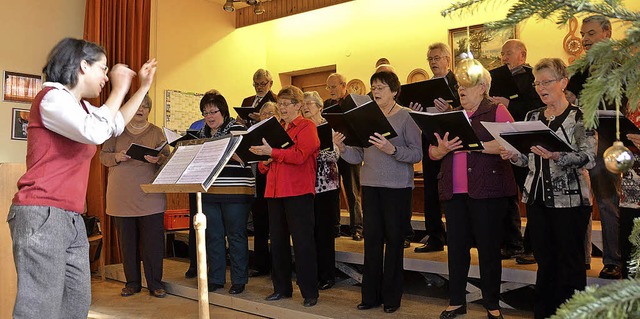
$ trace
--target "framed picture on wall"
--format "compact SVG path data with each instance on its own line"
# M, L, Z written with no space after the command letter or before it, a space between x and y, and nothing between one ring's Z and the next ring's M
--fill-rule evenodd
M42 77L39 75L34 75L14 72L4 71L3 82L3 101L30 103L42 87Z
M501 49L504 42L509 39L513 39L517 38L516 29L515 27L504 28L499 30L493 31L487 30L483 24L453 29L449 29L449 45L452 51L454 57L452 60L452 70L455 71L455 67L461 59L460 55L467 52L469 47L471 52L476 60L480 61L487 70L493 69L502 65L501 58ZM467 34L467 27L469 30L469 37Z
M11 139L18 140L27 140L27 128L29 120L29 115L30 111L26 109L13 108L12 111Z

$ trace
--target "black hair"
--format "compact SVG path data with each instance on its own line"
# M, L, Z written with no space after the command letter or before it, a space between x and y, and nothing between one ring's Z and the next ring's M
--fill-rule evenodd
M80 66L83 59L91 65L97 61L103 56L107 56L104 48L95 43L80 39L66 38L59 42L51 51L48 56L46 65L44 66L43 71L45 77L45 81L52 82L58 82L73 89L77 85Z
M395 97L396 99L400 93L400 88L401 84L396 74L388 71L384 71L382 72L374 73L370 79L370 84L373 84L374 80L377 80L389 86L390 90L397 93Z
M201 112L204 112L205 106L212 105L216 106L225 120L225 121L230 117L229 108L226 100L219 92L215 90L211 90L205 94L202 98L200 102L200 108Z

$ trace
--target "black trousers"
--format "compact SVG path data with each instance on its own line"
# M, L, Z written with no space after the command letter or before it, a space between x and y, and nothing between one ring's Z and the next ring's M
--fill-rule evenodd
M336 222L335 217L335 211L340 211L340 206L339 189L333 190L316 194L314 200L315 227L314 230L318 268L318 281L335 281L335 245L334 226Z
M362 303L370 305L384 304L389 307L400 306L403 292L403 256L404 250L403 245L406 233L406 226L411 215L412 195L412 188L397 189L363 186L362 191L364 218L364 263L362 289Z
M435 245L444 245L446 236L444 225L442 221L442 210L438 192L438 184L437 175L439 174L441 161L434 161L429 158L428 151L428 141L426 144L423 138L423 144L425 148L423 155L424 196L424 211L426 235L428 235L428 243Z
M344 189L347 201L350 217L350 230L351 234L358 232L362 232L363 224L363 219L361 201L360 167L360 165L353 165L340 158L338 161L338 168ZM337 214L338 226L340 221L340 214L339 211Z
M259 195L254 201L251 209L254 231L254 242L253 269L262 272L269 272L271 268L271 260L269 250L269 223L268 204L266 199Z
M269 216L269 225L271 233L272 279L275 293L292 294L292 285L291 278L292 264L290 238L293 242L297 283L304 298L318 298L317 277L317 265L314 232L314 207L312 194L279 198L268 198Z
M115 223L123 264L126 281L126 286L135 289L141 289L141 276L140 261L142 261L146 280L150 291L166 288L162 282L164 249L164 213L158 213L152 215L137 217L114 217Z
M450 305L454 306L466 304L466 287L470 264L470 250L474 241L477 247L480 272L480 286L482 293L484 307L488 310L495 310L500 309L499 300L502 266L501 262L500 249L503 233L502 221L507 213L508 197L484 199L472 199L466 194L455 194L452 199L444 202L447 227L448 262L450 280L449 284L450 296Z
M546 318L554 314L557 308L564 302L572 296L575 290L584 290L586 283L585 254L584 244L586 230L592 208L587 206L568 208L548 208L537 202L527 206L528 222L533 251L538 267L536 281L536 300L534 308L534 318Z
M631 235L634 225L634 219L640 217L640 209L636 209L623 207L620 207L620 239L619 239L621 251L622 263L622 270L623 278L628 278L629 276L628 262L631 260L631 255L634 248L629 239L630 234Z
M519 195L510 197L507 215L505 217L503 221L504 225L504 242L503 244L504 248L516 250L523 250L525 245L530 249L530 243L525 244L523 241L523 237L521 229L521 219L519 207ZM527 167L521 167L512 165L512 167L517 184L521 192L523 189L525 180L529 170Z

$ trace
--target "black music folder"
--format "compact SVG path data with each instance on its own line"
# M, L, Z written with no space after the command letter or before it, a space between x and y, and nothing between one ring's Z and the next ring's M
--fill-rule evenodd
M502 66L489 71L492 78L490 91L489 94L491 96L498 96L506 98L512 100L519 96L519 90L514 80L511 72L507 65Z
M459 137L462 142L462 148L457 151L480 151L484 149L480 140L476 135L464 110L458 110L443 113L411 112L410 115L416 123L421 129L428 141L432 145L437 146L437 140L433 133L438 133L442 139L446 133L449 132L449 140L455 137Z
M259 113L260 110L258 108L251 106L246 106L244 107L233 107L239 117L246 121L252 121L254 120L249 117L249 114L254 113L254 112Z
M434 107L434 100L440 98L441 98L448 102L454 108L459 106L460 104L459 100L455 99L454 95L444 78L438 78L402 85L400 90L400 94L398 98L399 103L404 106L409 107L410 103L420 103L425 111L429 107Z
M157 148L153 148L138 144L132 143L126 151L126 155L130 156L133 159L145 162L149 162L143 157L146 155L157 157L162 150L167 144L166 140L165 142L158 147Z
M349 94L343 100L341 104L334 105L325 109L322 115L328 122L332 129L345 135L344 143L347 145L361 147L370 147L369 137L374 135L374 133L378 133L389 139L397 136L397 134L375 101L371 100L369 96L365 95Z
M326 122L318 126L317 127L318 135L320 142L320 150L328 150L330 151L334 149L333 146L333 132L331 127L327 122Z
M608 111L599 110L598 113L598 121L599 123L597 129L599 136L608 141L616 141L616 110ZM626 136L626 134L640 134L640 129L629 119L620 113L619 112L620 134L620 141L622 141L625 146L635 151L637 148Z
M574 152L575 150L550 129L546 130L527 131L513 132L509 132L501 133L500 136L508 143L519 151L520 153L525 154L531 153L531 147L536 146L540 146L551 152Z
M267 143L273 148L282 149L290 148L294 143L281 125L275 117L271 117L255 124L246 131L238 132L239 133L233 132L233 134L242 134L243 138L240 144L236 150L236 154L241 158L244 163L258 162L259 161L268 160L270 156L266 155L256 155L249 151L250 146L254 146L263 145L262 138L266 139Z

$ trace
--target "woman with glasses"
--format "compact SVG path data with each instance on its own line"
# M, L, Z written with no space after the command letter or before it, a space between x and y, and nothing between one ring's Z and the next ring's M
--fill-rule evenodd
M268 70L262 69L258 69L253 76L253 86L256 94L248 97L244 99L241 105L243 107L253 107L257 110L260 110L263 105L268 102L276 102L276 96L271 90L273 83L272 75ZM259 112L254 112L249 115L249 119L243 119L239 117L237 119L239 123L248 126L259 121L260 116Z
M364 223L364 264L361 294L362 300L357 309L364 310L384 305L383 310L388 313L394 312L400 307L403 290L403 248L407 225L410 219L412 208L412 190L414 186L414 177L413 164L419 162L422 157L420 130L409 115L409 110L395 102L400 90L400 83L396 74L388 72L380 72L372 75L370 81L373 98L398 135L388 140L378 132L369 139L372 146L365 148L344 145L344 134L334 133L334 142L338 147L342 158L352 164L362 165L361 172L362 200Z
M151 99L146 95L136 114L123 133L116 137L112 137L103 144L100 154L100 162L109 169L106 199L106 213L114 218L126 281L125 287L120 291L123 297L131 296L141 291L142 285L140 264L142 260L147 285L152 296L162 298L166 296L165 286L162 281L164 249L164 212L166 208L166 196L162 194L144 194L139 185L151 182L156 172L169 154L169 146L166 144L159 156L146 155L143 161L132 159L125 153L133 142L153 149L167 143L162 129L148 122L148 118L152 105Z
M268 302L292 297L291 267L291 254L290 237L293 242L297 283L304 299L303 304L306 308L316 305L318 296L316 252L314 237L314 215L313 200L315 192L316 164L320 144L315 124L310 120L303 118L300 113L304 98L303 92L295 86L286 86L277 94L277 103L283 127L294 143L291 147L284 149L273 148L263 139L263 145L250 147L250 151L258 155L267 155L271 158L258 164L260 172L267 175L267 182L264 196L268 202L272 263L272 277L274 292L265 298Z
M339 190L340 184L338 168L339 155L336 146L320 150L317 160L317 170L315 187L316 193L314 200L315 227L314 232L315 237L318 267L318 289L323 290L331 288L335 283L335 225L340 222L335 218L340 215L340 205ZM323 108L323 101L317 91L304 92L304 103L302 107L302 115L306 118L312 120L318 128L328 122L321 115ZM331 134L326 137L331 139ZM328 123L325 127L329 128Z
M594 131L585 129L582 110L568 102L564 93L568 81L566 66L562 60L555 58L546 58L539 61L532 70L535 77L534 85L545 107L530 111L525 118L526 121L542 121L562 139L573 147L574 152L555 152L539 146L533 146L528 154L515 154L503 149L501 155L516 165L529 168L522 195L522 201L527 204L527 216L534 256L538 263L536 283L536 302L534 310L535 318L546 318L552 315L561 304L572 296L575 290L583 290L586 284L585 253L584 247L585 235L592 207L592 202L588 171L595 164L596 139Z
M208 291L212 292L224 287L226 276L226 249L225 236L229 249L231 286L229 290L229 294L238 294L243 292L248 280L248 240L246 230L246 226L255 190L255 180L250 166L245 166L238 157L234 154L212 186L209 192L202 195L202 209L207 218L206 241L208 272ZM205 126L198 132L199 138L215 138L230 134L234 131L242 131L246 129L237 123L234 118L230 117L228 105L225 98L217 91L213 90L206 93L200 101L200 109L205 120Z
M502 318L499 303L502 264L500 251L503 231L502 222L507 213L509 197L517 194L516 184L510 163L500 157L499 145L480 122L514 122L505 105L492 103L488 94L490 89L491 77L488 71L482 67L482 75L474 86L457 85L462 109L470 120L472 128L484 147L483 151L469 152L459 151L462 141L457 137L450 138L448 132L441 136L436 133L437 145L429 146L429 155L432 160L442 160L438 182L439 198L445 209L448 251L449 287L450 298L449 305L440 315L441 319L453 318L466 313L466 289L471 257L470 250L474 241L477 247L480 273L480 286L484 304L488 318Z

